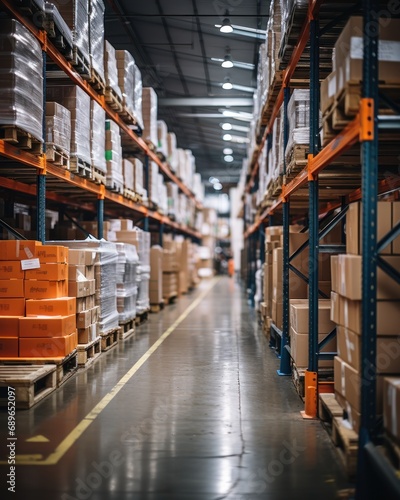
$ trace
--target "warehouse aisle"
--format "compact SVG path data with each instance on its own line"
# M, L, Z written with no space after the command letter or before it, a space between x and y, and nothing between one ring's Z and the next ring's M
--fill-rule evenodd
M254 312L248 306L241 288L231 279L224 277L211 282L203 282L198 289L156 314L138 328L136 335L105 354L92 367L80 372L49 397L30 410L18 412L16 422L17 452L27 464L16 466L16 493L3 498L63 500L236 500L259 499L284 500L314 498L333 499L346 484L338 458L325 431L318 421L302 421L299 411L303 408L289 377L277 377L278 360L259 331ZM5 491L6 476L9 466L1 465L1 491ZM5 438L6 412L1 411L1 435ZM2 439L1 461L5 459L5 439Z

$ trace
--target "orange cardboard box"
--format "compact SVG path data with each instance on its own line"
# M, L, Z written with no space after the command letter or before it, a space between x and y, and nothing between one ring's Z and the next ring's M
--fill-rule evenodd
M41 263L68 263L68 248L63 246L57 245L45 245L38 249L37 256Z
M25 298L0 298L0 316L25 316Z
M21 267L21 261L15 260L13 261L0 261L0 279L24 279L24 272Z
M36 358L53 358L64 357L71 353L71 346L75 343L74 339L76 339L76 332L69 335L50 338L19 338L19 357Z
M56 337L68 335L76 330L76 316L75 314L67 316L32 316L20 318L19 329L19 333L20 337Z
M74 351L77 347L78 343L78 334L76 329L70 336L69 334L70 348L70 352Z
M76 297L62 297L62 298L42 299L31 299L26 301L26 316L38 316L42 315L51 316L67 316L76 313Z
M25 280L25 298L30 299L38 299L55 298L64 297L68 296L68 281L64 280L60 281L52 281L30 280Z
M15 298L24 297L24 279L12 279L6 280L2 279L0 282L0 297L9 298Z
M17 338L4 337L0 337L0 358L11 358L18 357L19 353L19 339Z
M45 263L40 265L40 268L25 271L25 278L28 279L38 280L57 281L63 280L67 279L68 275L68 264L64 263Z
M17 338L19 335L19 317L15 316L2 316L0 319L0 334L2 337L13 338Z
M0 260L10 261L19 260L19 261L23 260L37 257L37 251L38 247L41 247L41 242L33 240L8 240L0 242Z

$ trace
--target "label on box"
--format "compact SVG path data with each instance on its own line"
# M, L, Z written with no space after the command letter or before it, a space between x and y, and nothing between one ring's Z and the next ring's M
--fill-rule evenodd
M378 57L379 61L400 62L400 41L379 40L378 51ZM352 37L350 44L350 55L352 59L363 59L363 41L362 37Z
M22 270L40 269L40 260L37 258L33 258L35 259L30 258L29 260L22 260L21 262L21 266ZM24 250L28 250L30 249L26 249Z

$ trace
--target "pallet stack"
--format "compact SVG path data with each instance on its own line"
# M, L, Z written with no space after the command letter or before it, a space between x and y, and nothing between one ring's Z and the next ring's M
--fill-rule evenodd
M45 138L46 144L46 160L69 170L70 166L71 123L71 114L69 110L57 102L46 102L46 116L45 120L46 124L46 134Z

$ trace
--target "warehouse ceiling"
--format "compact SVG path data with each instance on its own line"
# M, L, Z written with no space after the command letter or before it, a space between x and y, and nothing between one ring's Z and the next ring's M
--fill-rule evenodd
M253 92L256 88L259 45L264 41L270 1L263 0L145 0L108 0L106 4L105 37L115 48L129 50L142 73L143 85L153 87L158 95L158 118L166 122L170 131L176 133L178 147L191 150L196 159L196 168L201 174L208 192L214 192L209 177L219 178L225 192L238 182L243 159L247 153L247 132L252 111ZM221 33L217 25L221 25L227 16L234 28L232 33ZM227 69L220 65L227 54L233 60L233 68ZM232 149L233 162L224 161L224 148ZM233 85L232 90L224 90L221 85L228 78ZM228 131L222 129L222 123L231 123L232 129ZM234 138L231 142L222 139L227 132ZM224 116L224 112L239 113L233 117Z

